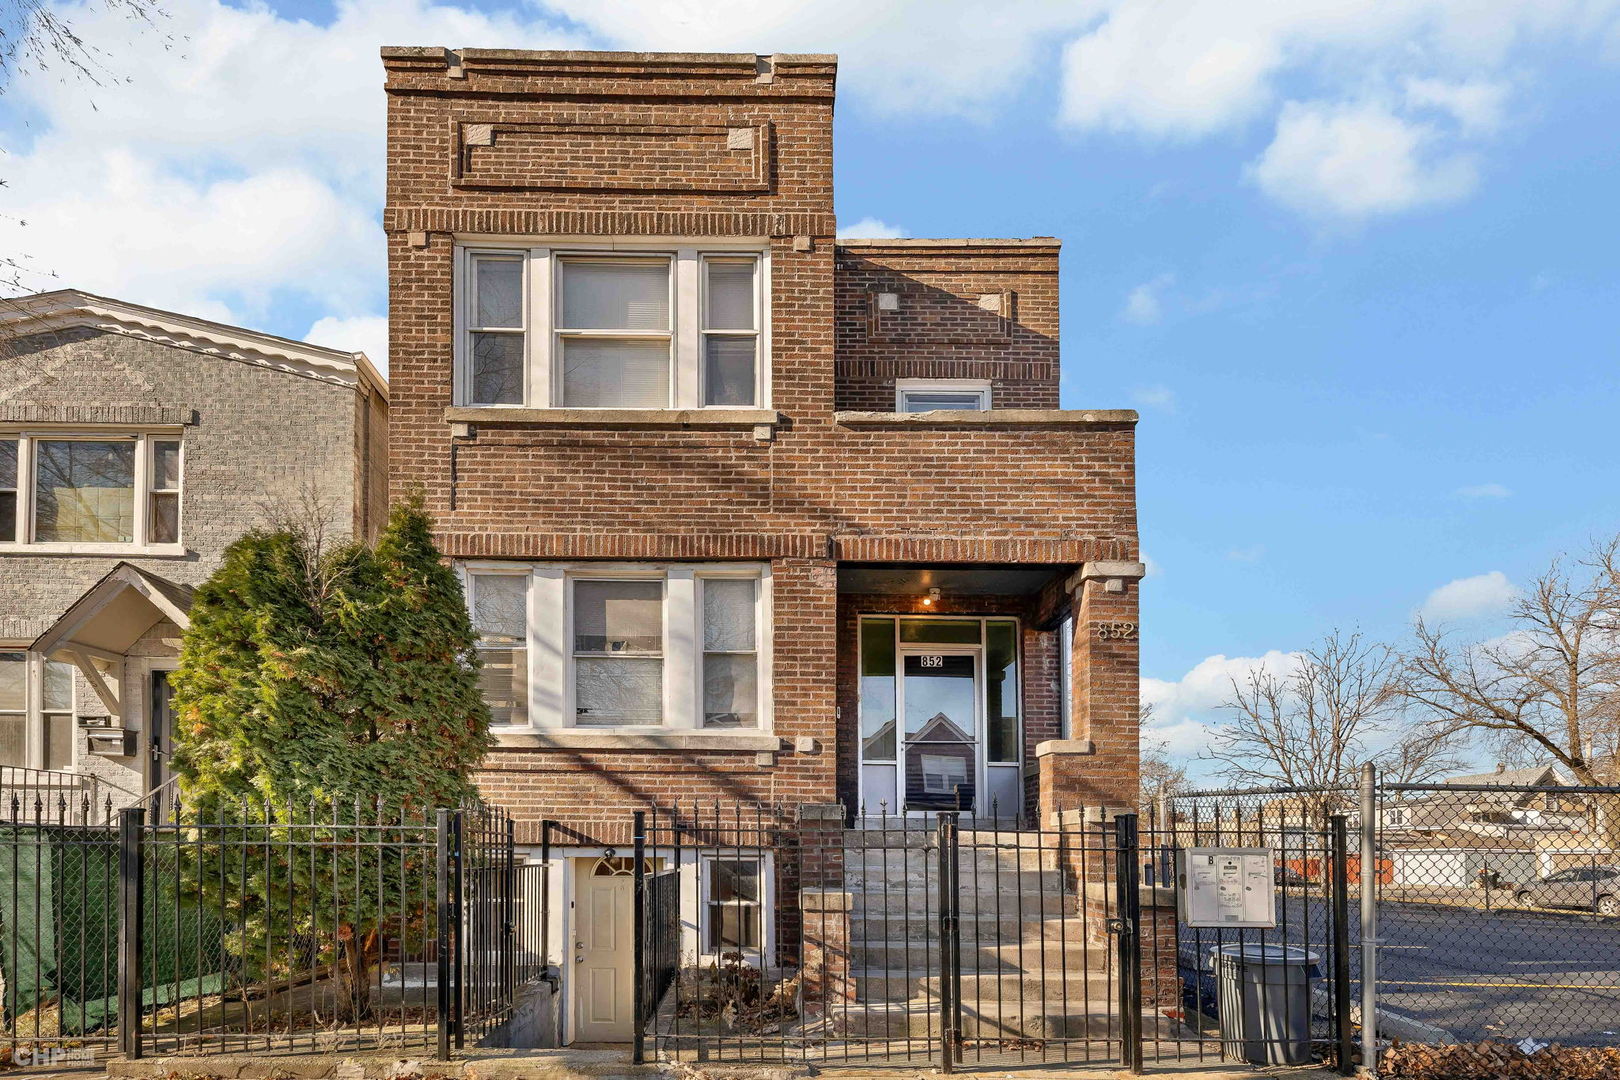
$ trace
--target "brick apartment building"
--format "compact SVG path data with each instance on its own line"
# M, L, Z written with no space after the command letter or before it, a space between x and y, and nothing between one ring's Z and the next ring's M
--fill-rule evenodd
M1131 804L1137 783L1138 559L1132 411L1060 409L1056 239L836 240L832 159L835 62L833 56L585 53L407 47L382 50L387 79L392 492L424 491L444 550L465 575L499 739L480 780L489 796L516 814L519 844L535 844L550 819L566 871L553 880L559 943L587 936L568 909L626 842L633 810L694 802L842 805L845 818L956 808L970 817L1031 820L1068 807ZM570 1017L566 1038L624 1037L612 1011ZM589 919L628 920L617 899Z
M142 799L168 782L168 673L176 666L193 588L214 572L229 544L273 514L309 505L331 515L333 529L359 536L373 535L386 517L387 385L364 356L71 289L8 300L0 308L0 809L9 813L16 797L22 819L92 816Z

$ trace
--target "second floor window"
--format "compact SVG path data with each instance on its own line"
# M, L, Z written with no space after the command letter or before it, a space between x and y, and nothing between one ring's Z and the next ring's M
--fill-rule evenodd
M38 432L0 433L0 545L35 546L51 549L110 550L178 545L181 526L181 442L178 436L144 433Z
M760 406L765 399L767 378L764 320L764 257L758 252L705 251L694 246L670 250L608 251L538 248L511 250L464 249L461 273L464 284L458 352L457 401L462 405L642 409Z

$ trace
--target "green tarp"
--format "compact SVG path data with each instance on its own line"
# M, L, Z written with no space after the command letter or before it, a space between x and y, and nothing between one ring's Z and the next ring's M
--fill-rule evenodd
M118 851L116 830L110 827L0 824L0 974L4 980L4 1024L14 1034L87 1034L116 1020L118 917ZM149 1006L220 990L225 962L222 927L216 916L202 911L181 895L177 874L148 865L145 877L143 932L143 1001Z

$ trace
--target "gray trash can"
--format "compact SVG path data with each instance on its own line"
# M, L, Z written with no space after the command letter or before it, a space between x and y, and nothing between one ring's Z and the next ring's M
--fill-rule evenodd
M1313 982L1320 979L1319 956L1304 949L1273 944L1228 944L1210 950L1217 981L1217 999L1222 1039L1226 1053L1256 1065L1295 1065L1311 1063L1311 1015Z

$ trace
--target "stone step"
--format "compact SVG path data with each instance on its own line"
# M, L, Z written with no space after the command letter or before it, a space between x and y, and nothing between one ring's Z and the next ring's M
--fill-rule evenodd
M1081 1001L1088 992L1095 996L1110 984L1100 972L1048 970L1042 978L1026 973L980 974L964 971L960 977L961 1000L982 1009L988 1006L992 1011L998 1002L1004 1006L1020 1002L1042 1002L1048 1007L1063 1001ZM942 977L938 974L890 969L863 969L852 970L858 1002L897 1003L920 999L938 1001Z
M1013 907L1021 896L1026 903L1047 896L1072 895L1074 891L1057 870L1009 870L994 874L973 874L963 871L957 877L957 894L982 897L1002 896ZM936 897L940 892L942 879L938 872L928 868L913 868L909 871L854 868L846 868L845 885L853 891L881 893L886 887L891 894L927 890Z
M958 851L959 876L966 878L976 873L981 876L1020 870L1053 870L1057 868L1058 851L1033 846L1024 848L1005 847L991 848L964 848ZM905 848L856 849L846 851L844 861L846 872L880 869L913 872L926 868L937 871L939 863L938 848Z
M1059 894L1054 888L1043 896L1038 893L1003 895L992 890L973 892L965 890L957 896L960 918L1030 921L1063 915L1077 916L1080 901L1072 894ZM867 919L903 913L912 918L937 917L939 901L938 890L918 886L907 889L892 889L851 887L852 918Z
M1080 970L1105 964L1111 951L1108 943L1089 945L1076 938L1065 941L1046 941L1038 937L1030 941L997 941L990 939L980 946L965 938L962 943L960 961L964 973L1024 973L1055 972L1061 969ZM880 969L937 969L940 959L938 939L918 941L894 940L863 940L857 935L850 940L851 963L864 967Z
M1072 849L1081 845L1096 847L1102 842L1095 831L1083 835L1072 830L1063 835L1051 830L1039 831L1014 829L970 828L965 826L958 831L958 843L963 848L985 849L994 846L1009 848L1044 848L1056 850L1064 838ZM914 826L902 829L891 818L888 827L848 828L843 831L843 843L846 851L861 849L892 849L934 847L938 841L938 832L931 824L926 828Z
M965 945L974 945L981 939L998 944L1035 940L1083 940L1088 936L1102 933L1103 928L1096 917L1083 918L1076 912L1052 913L1040 918L1026 905L1026 918L1020 919L1017 911L1004 911L999 918L992 912L963 911L958 923L958 934ZM871 911L856 910L852 915L849 931L851 941L917 941L936 939L939 934L939 920L937 911L885 909L876 905Z
M983 1008L965 1000L961 1013L962 1037L971 1040L1010 1039L1076 1039L1103 1040L1120 1037L1120 1017L1111 997L1095 991L1089 999L1047 1002L1044 1009L1038 1004L998 1008L995 1002ZM821 1030L856 1038L925 1039L940 1036L940 1004L937 1000L901 1003L834 1005L826 1018L812 1022L806 1033ZM1188 1035L1180 1023L1147 1010L1142 1017L1145 1040L1170 1040Z

